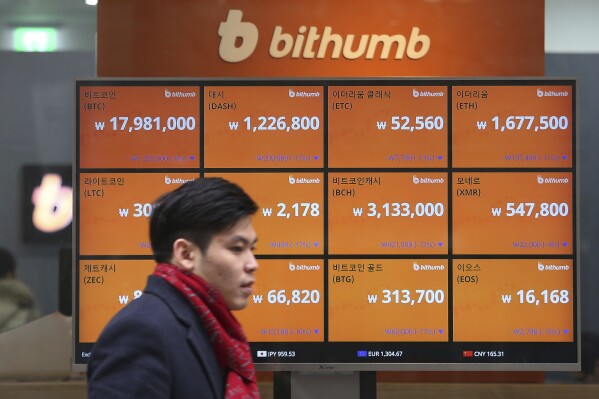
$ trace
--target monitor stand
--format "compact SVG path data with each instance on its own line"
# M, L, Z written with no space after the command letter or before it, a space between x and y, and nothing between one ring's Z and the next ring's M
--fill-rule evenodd
M284 372L280 372L274 372L273 387L274 399L329 399L333 398L356 399L376 399L376 371L348 372Z

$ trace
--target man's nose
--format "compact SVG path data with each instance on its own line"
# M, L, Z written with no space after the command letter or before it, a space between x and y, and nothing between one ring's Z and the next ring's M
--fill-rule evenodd
M258 263L258 262L254 254L252 253L250 253L250 258L247 263L246 268L248 271L253 272L257 270L259 266Z

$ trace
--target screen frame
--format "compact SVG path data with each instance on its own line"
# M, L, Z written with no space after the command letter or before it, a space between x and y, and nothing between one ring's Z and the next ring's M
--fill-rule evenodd
M354 86L358 84L364 86L387 85L397 82L407 85L445 85L449 87L458 85L465 86L490 85L568 85L572 87L573 96L572 101L572 134L574 138L572 152L575 161L572 165L572 173L575 186L573 190L575 197L575 214L572 218L575 250L571 253L575 266L574 282L575 299L574 316L575 342L578 361L565 363L489 363L485 362L451 363L347 363L324 362L304 363L255 363L256 370L323 372L339 371L343 372L350 371L579 371L581 366L581 327L580 272L580 173L578 115L578 94L576 78L525 77L509 78L401 78L294 78L270 79L258 78L254 79L222 78L125 78L97 78L76 80L74 85L76 114L74 132L73 159L77 161L73 168L73 175L74 207L72 227L74 232L72 236L73 244L73 371L87 371L87 364L76 362L75 352L77 349L79 300L78 271L79 249L79 172L80 152L79 121L80 103L79 92L81 86L133 86L146 84L151 85L181 85L198 86L202 89L205 85L245 86L275 85L322 86L326 88L328 84ZM447 342L453 346L457 342ZM200 115L203 110L201 102ZM327 255L323 255L326 263ZM522 342L525 346L530 343ZM451 170L450 165L445 168Z

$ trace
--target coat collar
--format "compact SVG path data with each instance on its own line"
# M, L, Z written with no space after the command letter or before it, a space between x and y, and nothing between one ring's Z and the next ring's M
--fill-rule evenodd
M204 327L189 302L173 287L168 282L161 278L156 276L149 276L145 292L156 295L165 301L177 319L187 330L187 340L189 344L204 370L210 382L211 388L215 397L221 397L224 385L220 366L216 358L213 347Z

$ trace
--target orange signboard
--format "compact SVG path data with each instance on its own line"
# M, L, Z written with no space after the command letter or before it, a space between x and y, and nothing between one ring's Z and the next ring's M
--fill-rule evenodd
M375 2L350 2L338 0L307 0L300 2L269 0L246 1L240 0L207 1L139 0L103 0L98 5L98 77L183 77L194 76L217 77L296 77L305 76L328 77L400 76L542 76L544 72L544 0L461 1L383 0Z
M453 332L454 340L458 342L572 342L574 338L573 323L573 264L571 259L454 259L453 264Z

